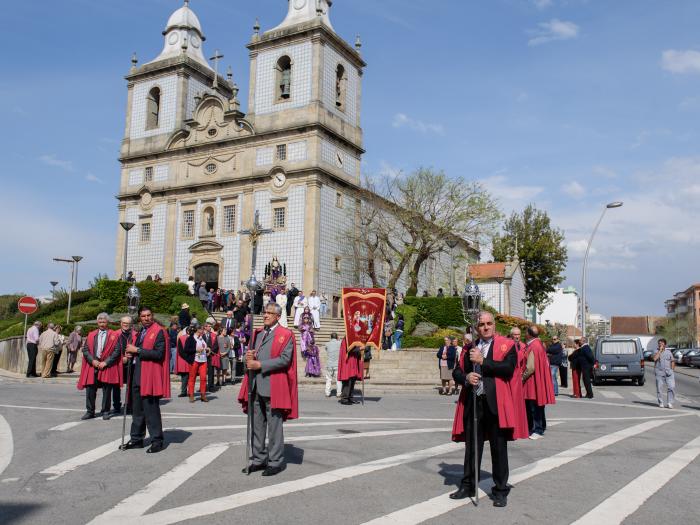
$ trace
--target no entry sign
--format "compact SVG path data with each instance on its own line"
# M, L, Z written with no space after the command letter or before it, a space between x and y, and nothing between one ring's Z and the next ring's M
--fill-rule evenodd
M26 315L30 315L36 312L38 308L38 303L36 299L32 297L27 296L21 298L18 302L18 309L21 313Z

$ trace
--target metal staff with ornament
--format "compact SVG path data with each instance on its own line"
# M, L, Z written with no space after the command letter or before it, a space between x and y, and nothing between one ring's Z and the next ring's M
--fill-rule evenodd
M122 408L123 412L123 416L122 437L120 449L125 451L125 436L126 422L127 408L129 404L131 391L131 365L132 359L127 357L127 364L126 372L127 378L126 385L125 400ZM141 296L140 291L133 283L127 292L127 298L128 312L133 322L138 312Z
M476 343L476 327L481 309L481 304L482 294L472 277L462 296L462 307L464 320L470 328L472 335L472 344ZM474 385L472 395L472 417L474 456L474 477L475 497L474 504L478 507L479 497L479 457L478 440L477 394L478 385ZM474 373L481 374L481 365L473 365Z

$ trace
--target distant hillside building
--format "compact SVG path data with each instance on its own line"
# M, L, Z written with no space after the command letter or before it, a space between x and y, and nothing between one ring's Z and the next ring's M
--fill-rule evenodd
M469 269L469 276L475 279L484 296L483 300L502 314L523 318L525 317L525 277L520 262L516 260L511 262L500 262L477 264L470 264Z
M664 318L653 316L611 316L611 335L655 335L658 326Z
M667 311L667 318L676 321L684 321L688 323L691 333L689 334L693 341L687 341L695 347L700 347L700 284L694 284L682 292L676 293L673 298L666 301L665 304ZM668 335L672 337L673 333Z
M574 287L570 286L566 288L556 288L555 292L551 293L548 298L549 302L541 314L537 311L536 316L536 322L540 324L544 324L548 321L552 324L559 324L569 326L579 326L579 296L577 291Z

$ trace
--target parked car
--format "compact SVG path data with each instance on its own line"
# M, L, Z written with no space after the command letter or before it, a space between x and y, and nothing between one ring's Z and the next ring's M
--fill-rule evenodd
M645 381L644 371L645 365L642 345L639 338L610 336L598 338L596 343L595 354L595 360L593 372L593 380L596 385L606 379L630 379L639 386L643 385Z
M682 364L686 366L692 366L691 363L691 359L694 357L698 358L696 357L700 356L700 349L694 348L693 348L683 354L681 361L681 365Z
M643 354L645 361L653 361L653 356L654 356L656 352L652 350L645 350L643 353Z
M689 358L689 362L688 365L691 366L700 368L700 350L696 349L697 353Z
M674 358L676 362L676 364L682 364L682 360L685 353L689 352L693 349L689 348L686 348L682 349L678 349L672 352Z

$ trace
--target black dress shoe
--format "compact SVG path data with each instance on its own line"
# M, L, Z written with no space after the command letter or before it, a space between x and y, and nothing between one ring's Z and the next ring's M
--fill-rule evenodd
M164 446L163 442L158 441L160 442L152 442L150 447L148 448L146 452L149 453L157 453L163 450Z
M96 417L94 413L86 412L81 418L81 420L87 420L92 419Z
M340 401L340 404L347 405L353 405L353 403L352 401L347 399L344 399Z
M268 469L266 464L255 465L257 464L252 464L248 467L246 467L242 469L242 473L246 474L264 470Z
M186 393L182 393L178 395L179 398L186 397L188 397L188 394Z
M286 469L286 464L285 466L284 464L277 467L267 467L262 474L262 476L274 476L278 474Z
M457 491L449 495L449 498L455 500L464 499L468 497L475 497L476 493L474 489L469 488L461 486Z
M143 440L129 440L126 444L119 447L122 450L127 450L139 448L143 448L144 444Z
M502 508L507 506L507 498L505 497L498 497L500 498L495 498L493 502L493 506L496 507Z
M107 412L102 414L102 419L106 421L106 420L110 420L114 415L113 416L112 412Z

